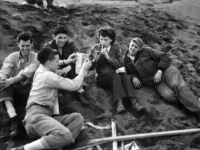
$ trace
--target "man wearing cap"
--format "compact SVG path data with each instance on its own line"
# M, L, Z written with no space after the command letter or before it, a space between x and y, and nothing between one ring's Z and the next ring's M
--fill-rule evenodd
M68 32L66 28L63 26L58 26L54 28L53 33L53 40L44 44L44 47L49 47L53 49L56 49L59 55L59 67L60 69L56 71L59 73L59 74L64 76L65 77L72 79L76 76L75 69L75 64L77 57L76 53L78 50L76 46L75 47L74 42L69 42ZM70 58L72 59L67 59Z
M169 56L165 53L160 51L155 50L143 44L143 41L137 37L132 39L130 43L129 48L125 55L124 60L126 72L131 76L131 80L135 88L141 88L142 85L149 86L153 86L162 97L169 102L175 103L179 102L187 109L192 112L197 114L199 117L200 111L200 105L197 99L187 86L179 70L175 66L171 65L171 60Z
M58 96L58 89L70 91L74 91L80 88L82 84L84 77L85 72L91 67L91 63L89 60L83 63L83 65L78 75L73 80L66 78L60 76L55 73L58 67L59 63L59 54L56 50L49 48L42 48L39 53L37 58L41 64L35 73L33 80L32 88L29 96L26 108L26 115L24 121L24 125L28 135L32 138L40 138L37 140L20 147L14 148L11 150L32 150L55 149L59 149L69 145L75 141L81 130L84 122L83 116L78 113L73 113L61 116L59 113Z
M32 79L34 73L38 67L39 66L39 62L37 60L37 55L36 53L32 51L33 41L31 37L28 33L23 32L18 35L17 39L17 43L19 50L19 51L11 53L8 57L6 57L3 63L3 65L0 71L0 100L4 105L9 117L11 121L11 131L10 135L11 137L15 137L19 133L18 128L19 130L18 123L18 116L14 106L16 105L14 104L20 104L20 99L16 99L16 97L22 98L23 97L19 95L28 96L31 87Z

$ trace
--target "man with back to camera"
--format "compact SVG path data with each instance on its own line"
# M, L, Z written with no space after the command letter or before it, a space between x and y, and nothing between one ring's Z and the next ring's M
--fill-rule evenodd
M58 94L58 89L66 90L71 91L75 91L81 87L84 77L85 72L91 67L91 63L89 60L83 63L82 67L77 77L72 80L67 78L63 78L55 73L59 64L59 55L57 51L53 49L49 48L42 48L38 55L38 59L41 64L35 73L32 87L27 104L26 109L26 115L24 121L24 125L28 135L33 138L39 138L39 139L23 146L16 148L11 149L14 150L31 150L54 149L58 149L73 143L79 134L83 125L84 120L81 114L77 113L73 113L61 116L59 115Z
M39 66L39 62L37 60L37 53L36 53L32 51L33 41L31 37L28 33L23 32L18 35L17 40L17 46L18 44L19 51L11 53L8 57L6 57L3 63L3 65L0 71L0 101L4 104L11 122L11 131L10 135L11 137L15 137L19 133L18 129L18 125L17 121L18 119L16 111L14 107L14 103L21 102L18 100L19 101L14 100L14 96L21 94L25 94L28 96L27 94L29 93L31 87L32 79L34 73L38 67Z

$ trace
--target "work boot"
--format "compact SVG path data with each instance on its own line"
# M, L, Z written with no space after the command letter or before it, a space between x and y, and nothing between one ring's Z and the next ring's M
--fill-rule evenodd
M131 102L132 102L132 108L135 108L137 110L135 111L142 112L146 111L146 108L138 103L138 101L135 97Z
M18 135L19 133L19 129L17 120L17 116L16 116L12 118L11 119L11 130L10 137L12 138Z
M12 148L11 150L24 150L24 146L19 146L21 147Z
M117 111L118 115L120 113L122 113L126 111L123 105L123 103L121 99L120 98L117 102Z

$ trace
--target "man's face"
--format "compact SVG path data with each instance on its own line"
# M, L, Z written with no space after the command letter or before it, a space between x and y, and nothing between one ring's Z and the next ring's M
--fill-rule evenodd
M59 61L59 55L55 55L54 59L50 61L49 60L49 65L50 69L52 72L56 72L58 67Z
M136 53L142 49L137 45L139 44L135 44L137 43L131 41L131 43L129 45L129 53L133 56L135 56Z
M100 35L100 39L99 37L100 43L101 45L107 48L108 47L111 45L112 39L107 36L103 37Z
M22 55L23 58L25 58L29 55L33 45L32 46L32 42L30 40L26 41L20 40L20 43L19 41L18 46Z
M68 39L68 36L66 34L60 33L61 34L56 34L58 35L54 36L55 43L56 42L57 47L63 48L62 47L64 46Z

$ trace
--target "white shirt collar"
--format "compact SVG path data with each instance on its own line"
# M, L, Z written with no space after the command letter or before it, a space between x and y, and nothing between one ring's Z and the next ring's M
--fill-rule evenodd
M110 45L107 49L108 53L109 52L111 47Z

